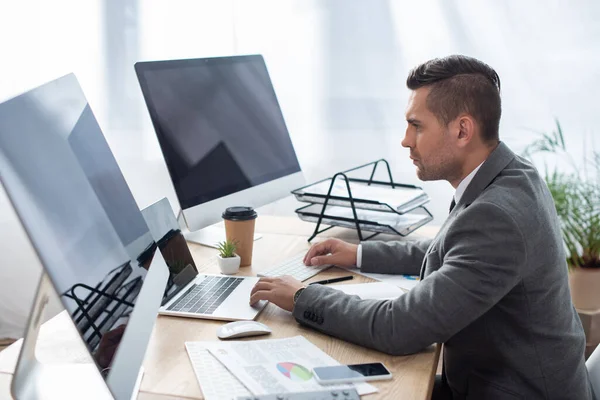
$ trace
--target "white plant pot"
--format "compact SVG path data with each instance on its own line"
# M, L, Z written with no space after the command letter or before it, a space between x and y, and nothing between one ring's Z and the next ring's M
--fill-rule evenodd
M235 274L239 271L241 260L240 256L235 253L234 257L223 258L218 254L218 264L220 269L222 273L228 275Z

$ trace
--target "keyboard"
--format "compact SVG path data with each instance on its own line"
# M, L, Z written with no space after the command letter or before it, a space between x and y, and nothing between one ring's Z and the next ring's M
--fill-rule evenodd
M303 261L306 251L289 259L269 270L261 272L257 274L260 277L274 277L286 275L290 275L296 279L302 281L304 281L316 275L320 272L332 266L333 265L305 266Z
M304 392L289 392L277 394L245 395L236 397L235 400L360 400L360 397L355 388L350 388L346 389L323 389L318 391Z
M197 379L201 387L202 393L205 399L212 400L232 399L236 397L243 396L249 397L251 395L247 388L242 384L238 378L234 375L216 358L202 345L202 342L185 342L185 346Z
M242 282L243 278L212 276L208 276L198 284L192 285L185 294L181 296L178 300L168 307L168 311L176 311L203 314L212 314L216 309L231 293Z

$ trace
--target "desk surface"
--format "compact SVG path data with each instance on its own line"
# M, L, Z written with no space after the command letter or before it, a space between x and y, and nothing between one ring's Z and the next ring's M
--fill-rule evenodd
M269 304L259 316L257 320L266 324L274 330L270 336L258 338L280 338L302 335L339 362L343 364L370 362L383 362L392 372L394 378L389 381L373 382L379 391L368 399L391 398L429 399L439 356L439 346L432 346L420 353L408 356L391 356L342 341L298 325L290 313ZM219 321L163 316L158 316L144 361L145 372L139 395L139 399L202 398L202 393L194 374L184 346L184 341L197 341L216 340L216 331L224 322ZM309 248L306 237L315 229L313 224L305 223L295 218L264 216L258 219L257 231L263 234L262 238L255 242L252 267L243 267L239 275L252 275ZM86 352L67 314L63 312L43 325L38 342L38 358L45 363L55 360L86 361ZM18 341L0 353L0 397L5 398L10 380L22 341ZM218 272L216 261L217 250L193 244L189 245L200 272ZM325 279L349 273L337 268L332 268L307 281ZM348 230L336 228L326 232L327 236L333 235L347 239L356 239L356 234ZM355 276L351 283L367 282L372 280L361 276ZM428 228L420 233L428 236L435 234L435 228ZM250 338L242 340L258 340Z

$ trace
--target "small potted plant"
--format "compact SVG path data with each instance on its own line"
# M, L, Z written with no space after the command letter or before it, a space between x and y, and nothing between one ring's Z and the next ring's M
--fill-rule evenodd
M236 242L228 240L217 243L217 248L219 251L218 260L218 264L220 269L223 274L236 274L239 270L241 260L240 256L235 253L236 249Z
M532 160L532 155L540 153L552 155L555 164L566 160L566 166L570 167L571 172L558 172L556 165L553 170L549 170L545 162L544 177L552 195L561 224L569 269L569 281L573 303L578 310L600 310L600 153L589 148L585 149L592 154L585 154L578 164L567 150L560 124L556 120L556 130L548 134L544 134L525 149L524 155Z

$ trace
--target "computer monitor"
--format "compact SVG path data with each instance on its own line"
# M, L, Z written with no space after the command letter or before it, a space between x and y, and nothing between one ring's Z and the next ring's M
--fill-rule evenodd
M168 269L160 252L149 252L156 244L74 75L70 74L0 104L0 178L16 212L43 266L42 276L30 316L21 352L12 384L13 395L17 398L87 398L104 394L107 398L128 399L134 394L144 356L168 277ZM89 364L46 365L38 362L35 356L35 345L44 306L52 290L56 291L91 355ZM141 254L147 254L142 264L137 260Z
M221 214L227 207L236 206L258 207L288 195L290 191L304 184L302 173L262 55L240 56L146 62L135 63L135 69L186 223L190 231L196 231L221 220Z

